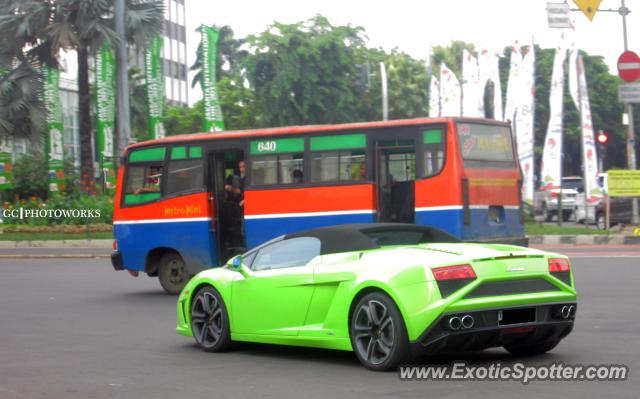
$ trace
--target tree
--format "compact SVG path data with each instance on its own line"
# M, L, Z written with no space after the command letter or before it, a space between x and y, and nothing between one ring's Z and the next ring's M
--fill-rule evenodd
M127 0L126 31L124 38L118 36L113 29L113 0L5 0L0 5L0 65L8 65L15 59L29 62L35 65L46 65L57 67L60 49L73 49L77 50L80 144L80 157L82 173L89 176L93 176L92 129L90 106L89 57L92 52L97 50L106 42L116 45L125 42L135 45L139 49L144 49L156 35L161 32L164 20L164 12L163 3L159 0Z
M169 136L180 134L193 133L202 131L202 125L204 114L204 105L202 101L197 101L192 107L172 106L167 107L164 118L164 122L166 133Z
M42 93L43 87L42 76L39 70L28 62L23 61L15 68L0 76L0 137L25 137L34 141L41 136L44 129L46 117Z
M318 15L308 21L288 25L276 23L263 33L251 36L247 39L254 53L247 61L248 79L254 91L256 107L261 117L260 125L267 126L290 125L294 124L347 122L353 120L356 109L355 83L357 54L364 49L363 29L350 26L334 26L324 17Z

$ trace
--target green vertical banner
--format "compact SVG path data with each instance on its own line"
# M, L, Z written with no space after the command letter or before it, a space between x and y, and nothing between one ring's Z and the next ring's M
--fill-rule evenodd
M163 45L163 36L157 36L152 42L151 46L147 51L145 55L145 74L148 108L148 130L150 139L157 139L165 137L165 131L163 122L164 100L164 80L162 67L161 52Z
M101 171L101 177L107 189L114 188L116 179L114 165L114 136L115 114L115 63L114 56L110 48L109 44L105 42L96 55L95 61L96 112L97 122L96 124L98 160Z
M8 190L13 188L12 167L13 169L13 138L6 136L8 137L0 137L0 190Z
M13 188L12 170L13 166L13 139L7 136L5 137L0 137L0 191L5 190L9 190ZM0 67L0 77L6 74L6 70Z
M203 25L201 28L202 42L202 57L201 61L202 69L202 86L204 106L204 113L203 130L209 132L224 131L224 123L216 88L216 57L218 36L219 34L217 30Z
M57 192L64 189L64 158L63 135L64 129L59 87L60 77L60 73L58 69L43 67L44 87L44 100L47 113L47 127L45 145L47 163L48 185L48 191L51 193Z

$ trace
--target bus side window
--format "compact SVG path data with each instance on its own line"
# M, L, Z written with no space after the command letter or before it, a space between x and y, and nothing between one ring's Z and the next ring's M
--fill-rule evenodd
M196 160L169 161L167 170L168 174L167 179L166 194L169 195L184 192L192 192L201 190L203 187L203 170L202 159Z
M202 190L204 181L203 176L202 149L198 146L178 146L171 149L170 158L167 169L167 176L166 195L175 194L185 192L194 192Z
M440 129L428 129L423 132L424 165L424 177L430 177L439 174L444 165L445 144L444 140L443 131Z
M127 205L135 205L159 199L161 195L160 189L163 176L163 167L160 163L156 165L130 165L127 169L124 203Z
M311 137L309 141L311 153L311 182L360 181L366 180L366 161L365 157L366 149L366 135L363 133L353 133L351 134L340 134L336 135Z
M319 152L312 154L311 177L311 182L334 181L360 181L366 179L366 173L365 150L349 150L345 151Z
M304 164L304 157L302 153L294 153L292 154L264 155L254 156L250 163L251 167L251 181L253 185L297 184L302 182L303 178Z

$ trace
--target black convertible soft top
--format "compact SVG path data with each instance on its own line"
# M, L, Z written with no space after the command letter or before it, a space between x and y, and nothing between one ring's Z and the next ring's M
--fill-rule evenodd
M418 225L399 223L370 223L366 224L347 224L323 227L284 235L283 240L302 237L313 237L321 240L321 255L374 249L394 245L415 245L423 243L446 243L461 242L457 238L437 228Z

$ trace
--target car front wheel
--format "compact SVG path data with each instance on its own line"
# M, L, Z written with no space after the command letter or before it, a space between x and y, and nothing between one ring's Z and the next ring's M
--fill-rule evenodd
M220 352L229 349L231 342L228 315L225 304L218 292L212 286L206 286L198 291L192 299L190 313L192 334L199 347L206 351L213 352Z
M406 328L400 312L394 302L387 296L379 292L375 292L366 295L359 300L355 307L351 317L350 326L351 343L356 355L362 364L369 369L377 371L382 371L394 369L399 365L408 361L410 357L409 344Z

